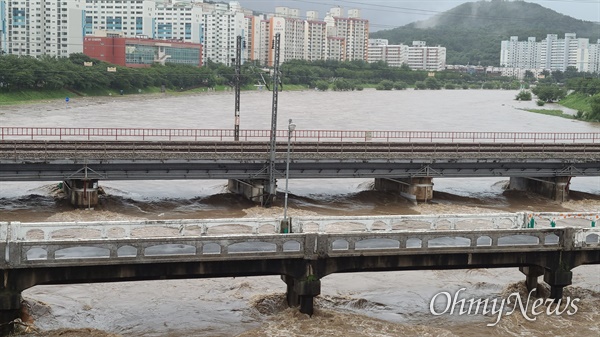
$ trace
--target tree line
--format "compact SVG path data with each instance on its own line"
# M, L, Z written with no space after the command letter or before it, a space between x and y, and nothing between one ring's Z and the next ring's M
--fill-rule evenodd
M38 58L9 55L0 56L0 92L8 92L18 90L52 90L65 88L84 92L97 89L130 90L164 86L171 89L185 89L201 87L212 88L219 85L232 86L237 82L235 68L208 61L203 67L174 64L161 65L157 64L147 68L128 68L96 60L80 53L71 55L67 58L45 57ZM362 61L343 62L330 60L320 61L291 60L282 64L280 68L282 85L304 85L308 87L338 90L359 90L366 86L376 87L383 90L402 89L410 86L420 89L461 88L518 89L519 83L512 78L490 77L484 74L472 74L447 71L435 72L435 78L431 77L429 72L411 70L408 66L390 67L384 62L369 63ZM257 84L269 86L272 74L269 69L265 69L251 62L247 62L242 67L239 78L241 87Z

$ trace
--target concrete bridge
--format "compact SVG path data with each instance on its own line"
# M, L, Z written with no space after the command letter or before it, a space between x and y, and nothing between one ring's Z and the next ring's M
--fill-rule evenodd
M584 213L510 213L463 215L378 216L368 217L302 217L291 219L291 230L282 228L280 219L239 219L54 223L0 223L0 251L4 251L4 259L0 259L0 322L3 335L10 331L12 321L19 316L22 291L35 285L240 276L280 275L287 286L287 301L290 306L299 306L302 313L312 314L314 297L320 294L321 278L333 273L348 272L438 269L493 268L518 267L525 274L528 288L534 289L541 275L551 288L551 298L562 298L562 288L572 283L572 270L580 265L600 263L600 231L596 226L600 218L600 212Z
M570 178L577 176L600 176L600 133L507 133L375 131L352 131L302 130L294 131L288 172L286 172L286 143L276 144L274 162L271 166L269 144L263 139L269 135L269 130L242 130L239 142L229 141L231 130L94 129L42 128L1 128L0 155L0 180L5 181L62 181L74 205L85 207L94 206L98 201L98 180L213 179L228 179L230 191L243 194L258 203L264 204L272 198L270 169L275 179L288 178L375 178L375 189L397 192L422 202L433 198L433 179L447 177L509 177L511 189L530 190L562 202L568 198Z

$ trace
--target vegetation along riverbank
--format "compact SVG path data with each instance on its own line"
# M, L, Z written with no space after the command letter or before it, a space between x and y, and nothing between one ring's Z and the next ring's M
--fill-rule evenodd
M127 68L92 59L83 54L73 54L66 58L44 57L39 59L6 55L0 57L0 105L15 104L71 97L166 93L174 95L185 93L232 90L235 82L235 68L211 62L202 67L173 64L155 65L148 68ZM407 66L390 67L384 62L369 63L362 61L341 62L337 61L317 61L291 60L281 65L281 78L283 90L299 90L308 89L346 91L374 88L378 90L403 90L407 88L418 90L467 90L492 89L523 90L516 99L531 99L530 91L537 96L539 106L547 102L555 102L578 111L574 118L591 121L600 121L600 80L570 68L563 72L559 71L547 72L542 80L527 74L522 81L509 77L490 76L485 73L472 73L444 71L434 73L410 70ZM241 90L271 89L271 74L269 70L248 62L242 66L240 80Z

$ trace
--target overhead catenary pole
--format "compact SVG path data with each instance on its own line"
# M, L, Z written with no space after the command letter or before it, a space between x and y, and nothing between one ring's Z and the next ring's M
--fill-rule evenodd
M240 105L241 67L241 57L242 41L242 37L238 35L237 40L236 48L235 69L235 113L234 136L234 140L239 142L239 137L240 129L239 131L240 123Z
M276 194L275 163L276 142L277 120L278 97L279 81L280 36L280 33L276 33L273 42L274 56L272 82L273 91L272 108L272 116L270 138L270 157L268 165L269 180L268 193L264 204L267 208L271 206Z

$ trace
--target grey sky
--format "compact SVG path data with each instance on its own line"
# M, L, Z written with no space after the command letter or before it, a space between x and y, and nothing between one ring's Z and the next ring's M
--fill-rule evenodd
M434 0L324 0L246 0L239 0L243 7L268 13L273 12L276 6L284 6L301 9L301 15L305 15L306 10L317 10L322 19L329 8L341 6L345 11L352 8L357 8L361 10L361 17L369 20L372 31L397 27L411 22L424 20L438 13L454 8L462 3L475 1ZM600 0L530 0L526 2L536 3L560 13L582 20L600 22Z

